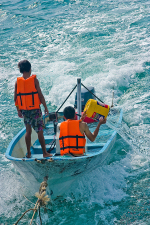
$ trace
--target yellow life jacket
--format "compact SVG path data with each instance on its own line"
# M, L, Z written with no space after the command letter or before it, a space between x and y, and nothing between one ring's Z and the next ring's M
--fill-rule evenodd
M39 109L41 104L37 90L35 87L35 85L34 81L36 77L36 75L33 75L26 79L25 79L22 77L18 77L17 80L17 98L15 104L16 105L18 106L19 110L28 110Z
M68 119L68 120L61 123L60 126L60 137L59 135L60 151L61 155L67 154L69 153L79 155L83 155L83 154L85 151L85 145L86 141L85 136L80 132L79 123L82 121L78 120L72 120Z

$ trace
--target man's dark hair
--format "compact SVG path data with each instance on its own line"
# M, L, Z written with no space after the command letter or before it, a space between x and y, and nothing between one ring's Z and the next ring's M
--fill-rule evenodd
M74 119L75 113L75 109L71 106L66 107L63 111L64 117L67 119Z
M31 65L29 61L27 60L23 60L18 63L18 67L20 71L20 73L29 72L31 68Z

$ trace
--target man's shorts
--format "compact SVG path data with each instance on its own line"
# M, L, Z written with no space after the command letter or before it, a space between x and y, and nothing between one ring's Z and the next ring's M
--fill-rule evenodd
M41 109L36 109L34 110L21 110L22 114L24 118L24 123L25 125L30 124L36 132L38 132L42 130L43 130L44 126L43 120L42 113Z

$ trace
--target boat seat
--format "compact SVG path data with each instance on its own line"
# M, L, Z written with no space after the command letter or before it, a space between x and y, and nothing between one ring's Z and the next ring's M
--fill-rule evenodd
M50 144L50 141L51 143L54 138L54 136L52 135L45 135L44 138L45 140L45 144L47 144L45 145ZM37 139L32 146L34 149L36 145L37 147L38 145L41 146L38 139Z
M52 122L51 124L47 124L45 125L46 129L53 128L54 126Z
M87 146L87 151L91 149L100 148L101 148L106 144L104 143L89 143L85 146Z

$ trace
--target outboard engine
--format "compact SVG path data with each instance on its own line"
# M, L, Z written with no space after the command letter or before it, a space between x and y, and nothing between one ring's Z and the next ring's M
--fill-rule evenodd
M53 122L54 126L54 132L56 136L56 132L58 121L57 123L58 118L57 117L57 113L56 112L52 112L50 113L49 114L49 120Z
M94 94L95 94L95 90L94 87L87 87L87 89L83 87L81 87L81 99L82 111L83 111L87 101L90 99L95 99L95 97L91 94L93 93ZM75 101L74 108L77 108L77 92L75 96ZM93 92L91 93L89 92Z

